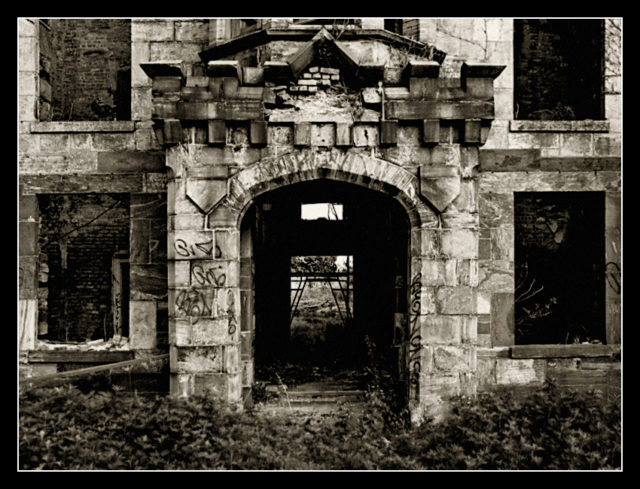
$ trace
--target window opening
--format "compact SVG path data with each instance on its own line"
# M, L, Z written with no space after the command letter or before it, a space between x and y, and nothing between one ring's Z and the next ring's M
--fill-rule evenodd
M320 219L333 220L343 220L343 205L338 203L314 203L310 204L301 204L301 220L316 220Z

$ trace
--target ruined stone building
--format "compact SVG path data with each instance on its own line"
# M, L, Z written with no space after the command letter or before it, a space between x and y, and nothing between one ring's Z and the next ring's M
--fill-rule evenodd
M238 408L251 402L257 364L286 355L289 330L291 256L346 255L353 257L353 349L370 337L406 388L406 403L415 419L442 406L448 397L494 389L536 387L551 379L559 385L620 390L621 304L621 19L283 19L18 19L19 26L19 355L21 376L30 377L77 367L169 353L167 390L176 395L208 394ZM340 219L302 220L300 208L311 203L340 204Z

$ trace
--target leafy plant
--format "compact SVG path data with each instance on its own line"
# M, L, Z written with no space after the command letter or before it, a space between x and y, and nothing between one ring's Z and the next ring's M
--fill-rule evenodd
M19 467L24 470L375 470L530 470L615 470L621 468L621 415L619 398L606 398L595 392L580 393L559 390L552 386L521 398L510 392L479 394L477 399L459 398L453 400L450 417L438 425L428 421L418 427L385 421L385 409L375 388L364 411L357 412L344 409L332 416L321 417L230 412L212 400L204 398L178 399L165 396L147 396L101 391L82 392L72 385L31 390L20 395L19 430Z

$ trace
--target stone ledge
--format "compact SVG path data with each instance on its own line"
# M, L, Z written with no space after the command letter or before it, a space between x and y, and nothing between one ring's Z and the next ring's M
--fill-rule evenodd
M580 120L576 121L558 120L551 120L547 121L537 120L510 120L509 127L510 132L608 132L610 124L608 120Z
M510 358L519 359L548 358L564 358L587 357L608 357L620 354L621 350L620 345L584 344L573 344L569 345L515 345L510 348Z
M59 122L32 122L30 126L31 133L112 133L135 132L135 121L61 121Z

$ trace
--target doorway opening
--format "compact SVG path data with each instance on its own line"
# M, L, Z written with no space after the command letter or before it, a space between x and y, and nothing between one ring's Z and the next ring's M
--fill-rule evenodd
M362 387L373 367L396 380L403 376L402 338L394 338L396 319L407 312L407 295L406 288L408 264L409 220L402 206L388 195L349 183L323 179L290 185L263 194L254 200L243 221L243 244L251 237L251 250L254 327L253 353L255 382L283 383L289 386L312 382L341 382Z

